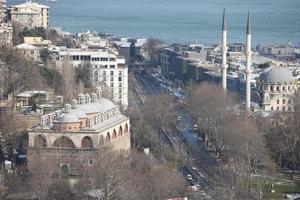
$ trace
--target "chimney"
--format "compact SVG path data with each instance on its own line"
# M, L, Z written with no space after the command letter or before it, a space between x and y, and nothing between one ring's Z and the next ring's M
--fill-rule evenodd
M102 88L101 87L97 87L96 90L97 95L99 99L102 98Z
M85 104L85 97L81 92L78 96L79 100L79 104Z
M87 94L85 96L85 101L86 103L90 103L91 101L90 96L91 95Z
M76 99L73 99L72 102L72 109L77 109L78 105L78 103Z
M66 114L71 113L71 105L69 104L65 104L64 108L66 109L64 111Z
M92 93L91 96L91 102L94 103L97 101L97 94L96 93Z

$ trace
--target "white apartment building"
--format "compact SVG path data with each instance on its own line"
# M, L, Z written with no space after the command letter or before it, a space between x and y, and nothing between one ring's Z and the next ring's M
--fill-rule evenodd
M13 29L11 25L12 24L4 23L0 23L0 46L12 46L12 41Z
M6 19L6 15L7 7L6 5L7 1L5 0L0 0L0 22L2 22Z
M80 67L89 67L90 71L90 81L93 87L104 86L109 89L113 101L121 105L126 110L128 106L128 68L125 64L125 59L119 56L114 52L108 49L96 49L98 50L90 49L62 49L57 52L56 60L57 64L63 67L62 64L63 59L68 58L75 68Z
M10 17L12 22L16 22L20 24L23 27L32 28L39 27L48 28L49 24L49 7L38 3L33 2L30 0L18 5L11 6L9 9Z

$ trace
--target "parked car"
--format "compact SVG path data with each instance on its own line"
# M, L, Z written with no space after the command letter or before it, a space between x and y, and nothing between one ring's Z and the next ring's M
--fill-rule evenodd
M286 194L285 197L285 199L290 200L300 200L300 194Z
M196 124L193 125L193 130L194 132L198 132L198 125Z

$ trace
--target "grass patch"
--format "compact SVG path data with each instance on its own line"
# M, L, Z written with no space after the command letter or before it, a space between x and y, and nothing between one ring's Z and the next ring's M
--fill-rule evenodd
M272 187L272 181L269 179L262 179L264 178L260 179L260 190L264 195L265 196L266 194L267 199L276 200L280 200L284 199L285 194L287 194L300 193L300 184L291 183L287 182L283 182L281 183L277 182L273 183L274 185L273 191L274 190L276 191L273 193L271 193ZM251 185L252 189L258 191L258 179L256 178L252 180Z
M275 193L271 193L270 198L275 200L275 199L277 200L278 198L278 200L283 198L285 194L298 193L300 193L300 185L298 184L276 184L274 185Z

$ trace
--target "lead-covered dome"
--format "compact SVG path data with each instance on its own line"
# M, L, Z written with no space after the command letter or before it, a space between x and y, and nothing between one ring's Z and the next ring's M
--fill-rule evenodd
M267 69L260 75L260 80L264 82L271 83L286 82L288 83L293 82L295 81L295 77L293 75L291 71L284 67L271 67Z

